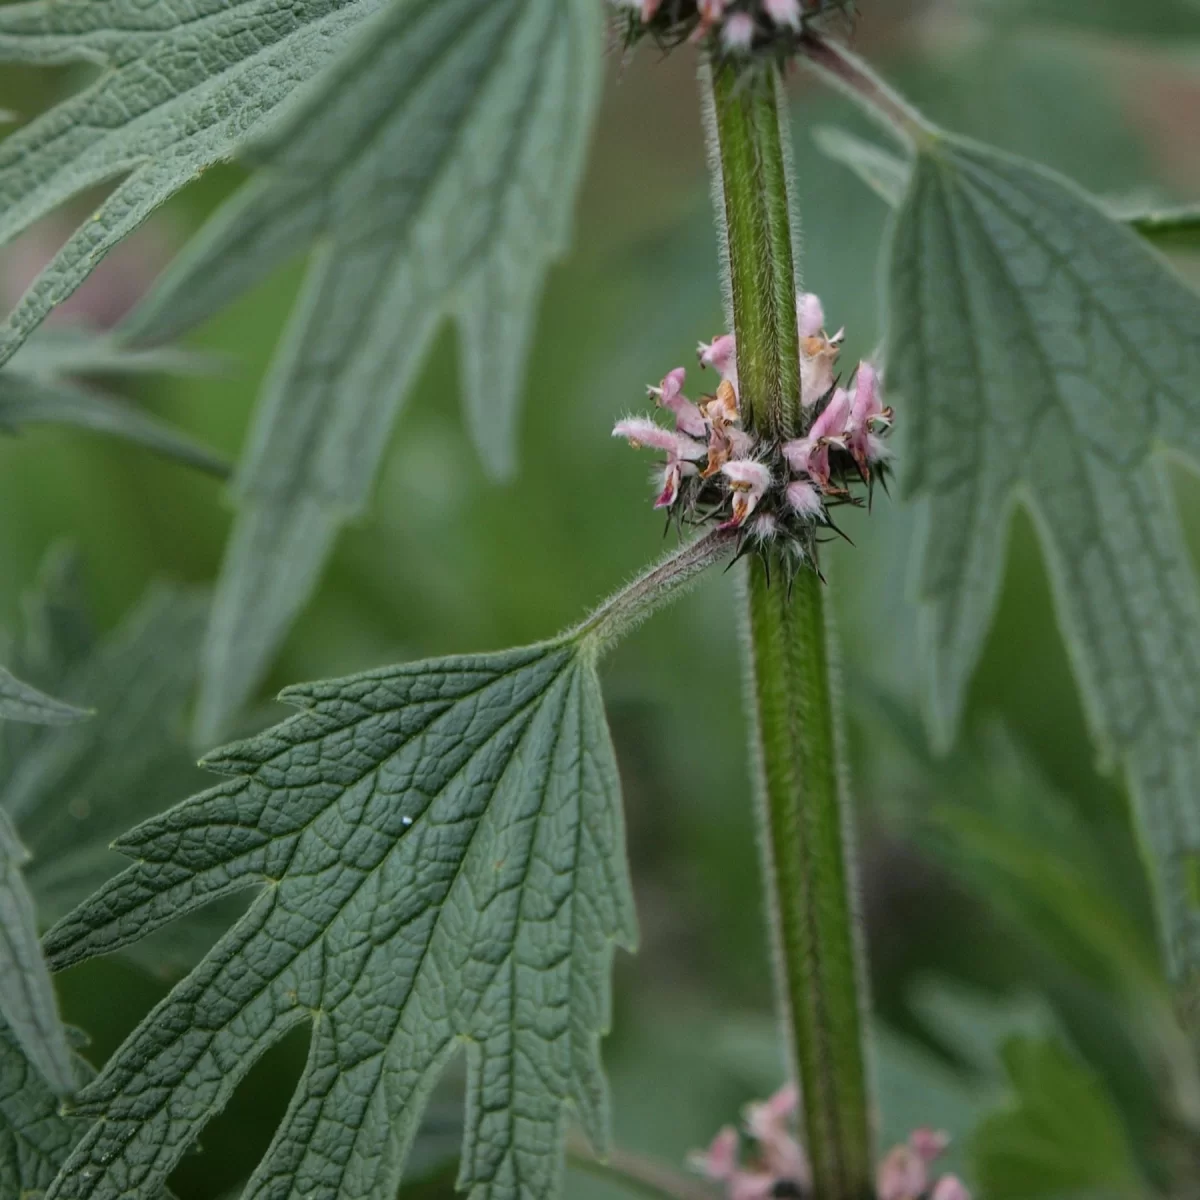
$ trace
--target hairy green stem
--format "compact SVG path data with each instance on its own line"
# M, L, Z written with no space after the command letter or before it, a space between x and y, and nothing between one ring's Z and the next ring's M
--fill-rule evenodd
M789 589L784 568L753 555L747 585L749 673L760 795L760 840L775 943L777 986L793 1071L802 1091L806 1144L812 1165L814 1193L823 1200L865 1200L873 1194L873 1151L864 1045L865 980L854 901L847 798L840 763L837 705L822 583L813 572L802 569ZM779 80L765 75L739 76L728 66L705 72L718 214L722 221L738 364L739 398L747 427L763 435L780 437L794 430L799 401L798 342L786 155L781 131Z
M780 132L780 112L775 75L741 75L729 66L705 70L705 99L710 126L710 152L715 194L724 242L723 253L737 351L739 403L746 428L778 438L793 437L798 431L800 392L794 268L788 193L788 162Z
M580 642L598 657L653 613L693 585L707 568L731 555L737 544L737 535L734 531L715 529L664 556L659 562L609 598L580 624L564 636Z

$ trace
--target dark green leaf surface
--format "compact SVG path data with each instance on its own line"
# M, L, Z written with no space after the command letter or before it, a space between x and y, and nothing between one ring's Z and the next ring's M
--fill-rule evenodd
M213 164L229 158L244 138L278 115L297 88L309 82L346 44L350 34L380 7L381 0L206 0L186 4L171 0L33 0L0 7L0 61L39 64L85 63L102 68L84 88L0 142L0 245L89 188L111 183L113 190L45 268L0 330L0 364L7 360L52 308L76 288L108 250L140 224L159 205Z
M825 126L814 130L814 140L823 153L846 166L892 207L898 207L903 201L911 172L911 161L902 156L838 127ZM1144 211L1117 211L1114 205L1112 217L1127 224L1149 242L1164 251L1200 250L1200 207L1192 206Z
M1200 205L1182 208L1168 209L1135 214L1125 218L1138 233L1157 246L1165 250L1177 250L1194 251L1200 250Z
M572 1108L598 1148L606 1141L606 1107L597 1040L608 1023L610 958L614 942L632 946L635 928L625 862L618 783L590 648L559 642L521 650L412 664L285 692L303 713L214 757L207 765L234 778L140 826L117 844L135 863L47 935L48 952L57 966L114 950L219 896L244 888L259 889L246 915L137 1030L83 1095L84 1111L105 1117L86 1134L49 1196L117 1200L135 1186L153 1191L264 1050L298 1023L312 1026L311 1056L286 1117L247 1188L246 1199L391 1200L429 1089L456 1049L465 1047L469 1066L467 1130L460 1182L476 1200L554 1196L561 1176L565 1121Z
M1176 980L1200 980L1200 917L1188 888L1190 865L1200 848L1200 823L1195 806L1200 774L1200 601L1178 523L1153 451L1164 444L1181 453L1199 453L1200 302L1145 245L1069 184L1044 170L979 146L940 138L920 154L895 230L889 284L888 383L910 418L903 460L908 490L924 500L925 532L919 572L935 728L944 741L953 731L997 599L1010 511L1017 497L1031 509L1045 547L1058 609L1095 736L1127 771L1144 848L1156 882L1167 954Z
M1006 1044L1001 1054L1016 1096L1009 1108L985 1119L977 1129L970 1145L980 1192L990 1200L1024 1200L1037 1197L1085 1197L1134 1200L1150 1193L1142 1180L1118 1111L1099 1080L1057 1043L1017 1037Z
M224 735L314 587L342 524L366 505L399 406L444 315L458 323L467 420L485 463L502 476L515 464L516 421L527 351L548 266L565 248L597 95L602 58L602 6L594 0L399 0L284 126L250 152L261 171L212 220L127 325L127 336L139 342L167 340L206 318L281 264L316 246L304 291L266 385L236 483L240 511L226 555L204 662L196 741L206 746Z
M54 1091L63 1096L73 1089L74 1075L65 1033L59 1019L53 987L41 951L33 902L20 872L28 856L6 814L0 809L0 1016L29 1060Z
M61 1115L59 1098L50 1090L22 1052L10 1029L0 1021L0 1195L9 1200L39 1200L86 1126L85 1121ZM72 1086L82 1086L92 1073L80 1058L72 1057Z

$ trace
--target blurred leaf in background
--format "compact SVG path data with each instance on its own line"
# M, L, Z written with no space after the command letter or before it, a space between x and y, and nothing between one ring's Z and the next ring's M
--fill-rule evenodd
M343 523L366 508L396 415L445 316L456 319L468 427L485 466L495 477L511 477L516 465L519 403L546 271L568 249L576 190L589 144L600 81L603 12L596 0L414 0L393 5L285 122L243 156L258 168L255 179L219 210L124 327L123 336L137 345L171 339L208 318L280 266L317 245L299 303L265 383L236 484L239 513L224 561L203 662L195 741L206 747L220 739L265 673L288 628L315 588Z

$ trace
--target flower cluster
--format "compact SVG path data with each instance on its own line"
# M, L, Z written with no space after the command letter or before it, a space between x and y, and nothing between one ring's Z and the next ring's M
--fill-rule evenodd
M708 1178L724 1185L727 1200L778 1200L783 1197L804 1198L811 1195L812 1181L808 1159L793 1130L800 1099L796 1087L789 1083L765 1101L747 1106L741 1130L729 1125L720 1130L707 1150L691 1155L691 1166ZM969 1192L959 1178L948 1173L935 1179L930 1169L949 1144L947 1134L923 1127L913 1132L907 1143L893 1148L879 1165L876 1181L876 1200L971 1200Z
M851 8L851 0L611 0L624 18L622 33L628 46L648 36L665 50L686 41L707 43L718 55L741 58L767 53L784 58L794 52L798 40L809 25Z
M888 449L883 439L892 424L892 410L883 405L879 374L869 362L860 362L848 389L840 386L835 371L843 333L827 333L821 301L814 294L799 294L796 303L799 349L800 398L804 429L800 436L783 442L758 437L742 427L735 338L726 333L698 346L700 366L715 370L721 379L714 392L694 403L685 396L686 369L673 368L648 394L673 418L673 429L646 417L628 417L615 424L613 435L666 454L656 485L656 506L689 523L716 522L719 528L740 530L752 545L780 544L794 565L806 561L816 569L815 547L821 530L835 529L829 510L840 504L861 505L876 479L886 480Z

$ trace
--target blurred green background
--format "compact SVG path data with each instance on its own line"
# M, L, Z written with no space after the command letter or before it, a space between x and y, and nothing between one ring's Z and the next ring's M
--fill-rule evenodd
M369 517L348 530L263 692L264 703L283 684L416 657L526 643L563 628L663 550L662 522L651 509L645 461L608 437L614 418L643 406L644 389L721 328L716 258L691 53L623 62L614 48L571 255L551 275L528 375L519 479L497 487L482 473L461 423L452 333L443 333L400 418ZM938 806L975 805L1022 833L1050 806L1061 833L1101 862L1102 891L1148 949L1154 930L1120 791L1097 764L1055 622L1030 523L1015 521L1003 599L972 693L964 747L946 764L928 758L918 728L920 676L908 568L917 514L895 495L846 526L857 546L830 546L831 605L841 630L872 982L879 1017L885 1129L955 1123L999 1096L992 1031L1054 1027L1111 1093L1140 1155L1155 1159L1163 1120L1153 1052L1172 1035L1138 1030L1105 971L1053 941L1054 912L1018 914L968 870L961 835L929 819ZM619 1142L675 1161L775 1083L781 1068L769 1025L772 992L759 886L740 697L736 573L713 579L627 640L605 665L604 682L623 779L642 930L642 952L617 961L616 1029L607 1043ZM863 0L854 43L937 122L1055 166L1105 198L1127 203L1200 197L1200 10L1180 3ZM216 574L231 515L219 485L135 450L73 432L44 430L0 442L0 614L9 626L48 546L67 536L81 549L99 622L113 625L155 578L207 584ZM883 203L814 147L813 129L830 123L870 132L845 103L800 76L790 81L805 285L821 294L831 326L846 325L848 360L870 353L881 337L876 273L888 217ZM233 457L304 267L299 262L207 326L191 344L220 357L223 370L207 377L136 380L131 395ZM305 1049L299 1035L267 1057L175 1176L182 1200L224 1196L245 1177L283 1110ZM110 321L242 176L232 167L200 180L103 265L72 304L76 314ZM66 1017L89 1032L99 1062L163 992L163 980L125 963L96 963L61 980ZM68 74L11 70L0 81L0 108L35 112L74 85ZM9 301L67 229L43 227L0 256L0 294ZM1193 544L1200 543L1200 484L1179 472L1176 491ZM608 1186L573 1177L570 1196L617 1196ZM1200 256L1177 266L1200 283Z

